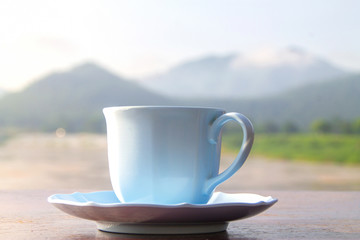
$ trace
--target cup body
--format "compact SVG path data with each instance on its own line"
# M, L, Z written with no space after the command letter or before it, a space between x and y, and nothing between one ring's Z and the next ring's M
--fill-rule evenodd
M121 202L132 203L169 204L189 203L196 204L206 203L212 195L205 190L206 181L218 175L220 157L221 133L216 144L210 142L208 136L211 123L226 112L224 110L212 108L138 106L140 107L110 107L103 110L106 120L107 127L108 157L111 181L114 191Z

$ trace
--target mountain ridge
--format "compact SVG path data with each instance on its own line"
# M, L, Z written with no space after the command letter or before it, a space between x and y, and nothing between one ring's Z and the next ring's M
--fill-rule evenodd
M355 74L344 78L335 78L329 81L311 84L274 96L270 96L260 99L192 99L187 103L192 104L197 103L206 106L224 107L228 111L235 111L240 112L246 115L255 123L260 125L266 123L284 124L290 121L305 130L314 120L321 119L326 119L333 120L337 119L346 120L353 120L360 117L360 74Z
M274 51L269 53L265 52L255 53L249 56L235 53L221 56L214 55L184 62L171 68L167 72L139 80L139 83L153 91L166 96L174 96L180 98L198 97L209 98L209 97L216 98L250 98L268 96L276 94L311 83L347 75L347 72L324 60L310 54L299 48L289 48L284 50Z
M153 93L141 87L136 83L118 76L93 63L87 63L76 67L68 71L53 73L35 82L20 92L8 94L0 100L0 113L3 117L0 120L0 124L5 126L14 125L37 130L47 130L59 127L67 128L70 131L85 131L89 128L94 128L100 131L104 129L102 114L102 108L115 105L129 105L158 104L169 101L164 97Z
M145 88L132 80L120 77L93 63L87 63L76 67L67 71L50 74L33 83L20 92L10 93L0 99L0 126L42 131L53 131L58 128L65 128L68 132L90 131L105 132L105 122L102 112L102 108L112 106L156 105L197 106L219 107L229 111L236 111L245 114L257 125L268 122L283 124L290 121L305 129L314 120L320 118L330 119L335 118L352 119L360 117L360 73L349 76L311 84L276 95L269 96L262 98L245 99L239 98L217 99L211 98L183 99L171 98L154 93Z

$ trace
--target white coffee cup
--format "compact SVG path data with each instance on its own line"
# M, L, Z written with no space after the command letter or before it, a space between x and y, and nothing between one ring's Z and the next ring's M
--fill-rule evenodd
M108 155L111 182L115 193L121 202L132 203L171 204L187 203L196 204L203 204L208 201L216 187L231 176L242 166L248 155L253 144L254 134L252 124L244 115L237 113L227 113L223 110L214 108L151 106L137 106L133 107L110 107L103 110L106 120L107 127ZM243 134L243 142L239 153L233 163L223 172L219 174L219 169L221 145L221 129L228 121L234 121L242 126Z

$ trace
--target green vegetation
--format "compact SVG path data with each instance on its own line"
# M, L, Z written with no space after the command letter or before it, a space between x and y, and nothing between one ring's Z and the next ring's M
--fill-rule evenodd
M318 133L332 133L353 134L360 134L360 118L359 118L352 121L348 121L340 119L336 119L332 121L321 119L314 120L310 127L311 130Z
M326 134L330 133L341 134L360 134L360 118L355 118L351 120L347 120L339 118L322 119L320 118L312 121L306 128L310 131L316 133L322 133ZM257 133L292 133L303 132L306 130L301 128L294 122L288 121L284 123L280 124L270 121L263 122L265 123L255 125L255 129ZM236 127L236 125L231 125L232 128Z
M252 155L258 155L270 158L277 158L289 160L302 160L316 162L328 162L340 164L360 164L360 135L338 134L326 134L304 133L289 134L281 133L276 133L274 134L258 134L255 136L255 140L252 151ZM240 140L237 132L226 132L223 137L224 152L237 152L240 145Z

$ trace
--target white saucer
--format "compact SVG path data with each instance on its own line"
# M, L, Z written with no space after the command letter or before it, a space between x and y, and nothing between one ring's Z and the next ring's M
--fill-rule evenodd
M49 197L48 201L56 207L65 212L71 215L82 218L96 221L99 230L110 232L144 234L183 234L206 233L225 231L229 221L237 220L253 216L262 212L272 206L278 200L271 197L264 197L259 195L242 193L232 194L215 192L207 204L190 204L164 205L129 203L121 203L118 199L113 191L102 191L100 192L64 194L56 194Z

